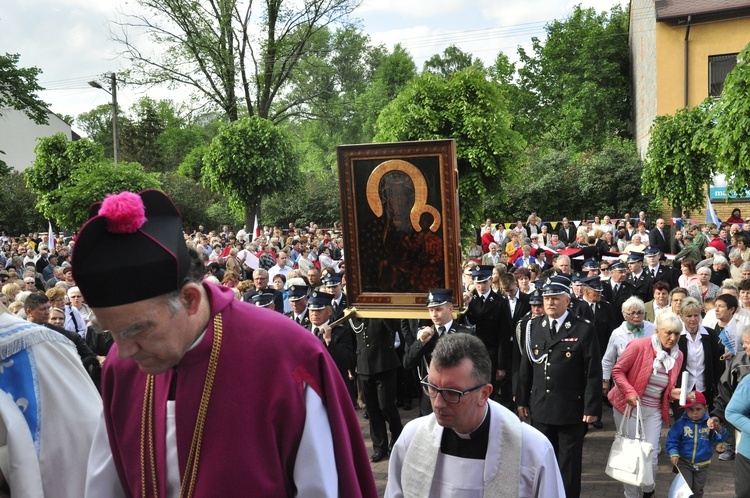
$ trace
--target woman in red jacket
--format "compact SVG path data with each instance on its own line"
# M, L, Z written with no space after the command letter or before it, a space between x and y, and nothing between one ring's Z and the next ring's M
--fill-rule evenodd
M669 423L669 401L679 399L680 390L675 388L683 357L678 346L678 340L683 327L682 322L678 316L670 312L664 312L656 320L656 333L650 337L631 341L613 367L612 374L615 386L607 396L613 407L615 423L618 428L627 406L635 407L638 402L642 406L643 433L647 441L653 445L652 461L655 476L659 449L659 439L663 422ZM624 484L625 497L638 498L641 490L635 486ZM634 411L629 423L629 433L632 438L635 434L635 416ZM654 485L643 488L643 497L648 498L654 495Z

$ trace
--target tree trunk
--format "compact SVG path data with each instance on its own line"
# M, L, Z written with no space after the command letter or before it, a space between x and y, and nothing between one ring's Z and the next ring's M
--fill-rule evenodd
M259 226L260 228L260 199L256 203L252 203L246 206L244 215L245 223L249 231L254 230L256 215L258 219ZM251 240L255 238L257 234L253 233Z

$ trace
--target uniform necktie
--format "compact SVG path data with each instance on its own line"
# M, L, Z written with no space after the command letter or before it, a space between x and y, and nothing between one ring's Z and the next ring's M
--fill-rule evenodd
M439 337L443 335L445 332L445 327L443 326L439 326L438 329L438 333Z
M556 320L552 320L551 325L551 338L554 339L555 334L556 336L557 328L557 322Z
M295 321L299 324L301 324L301 317L299 316L295 318Z
M621 284L616 284L614 290L615 295L618 292L620 285Z
M485 296L481 296L481 301L483 305L485 302Z
M316 326L313 330L314 335L316 336L320 335L319 334L320 329L317 327Z
M591 303L591 308L592 316L595 316L596 308L596 303Z
M334 302L332 304L332 308L334 315L337 311L337 304L338 303Z

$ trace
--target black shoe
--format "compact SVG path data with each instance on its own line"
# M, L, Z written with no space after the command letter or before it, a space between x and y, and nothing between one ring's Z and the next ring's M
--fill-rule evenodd
M369 420L369 415L367 411L365 411L364 414L364 419Z
M598 420L592 423L593 427L597 429L601 429L603 428L603 424L602 421Z
M655 492L653 491L649 492L644 492L643 494L643 498L652 498L655 496Z
M376 451L371 455L370 460L371 462L376 463L381 461L385 459L387 455L386 453L380 451Z

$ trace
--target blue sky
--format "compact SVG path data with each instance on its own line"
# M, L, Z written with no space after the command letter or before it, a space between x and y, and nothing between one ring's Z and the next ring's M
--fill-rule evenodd
M133 10L136 0L3 0L3 7L0 11L0 45L2 52L20 53L22 66L38 66L43 72L38 81L47 89L41 95L55 113L74 115L109 102L109 94L87 86L87 80L100 79L102 74L127 68L127 61L118 55L118 45L110 39L110 22L119 12ZM364 0L354 14L363 31L369 34L373 43L391 47L399 42L409 50L420 70L425 60L453 43L490 64L501 50L512 60L516 60L517 46L531 47L531 36L544 37L544 23L557 19L565 18L576 4L595 7L599 11L608 10L613 4L626 4L625 0L582 0L574 2L559 0ZM179 98L183 93L157 89L148 90L129 86L119 90L118 99L121 107L127 108L145 94L155 98Z

